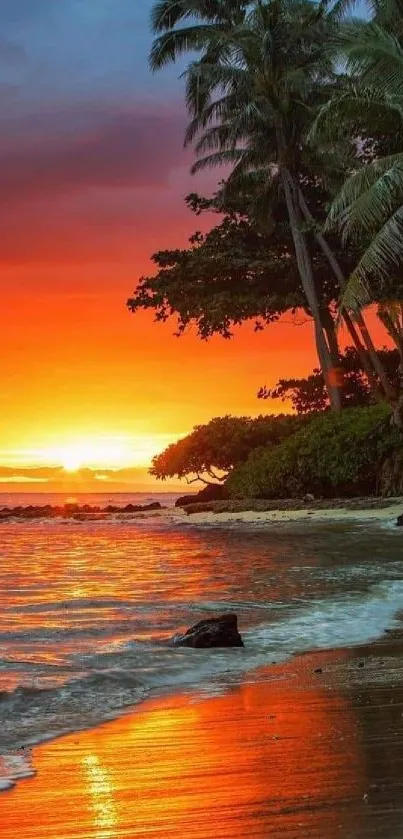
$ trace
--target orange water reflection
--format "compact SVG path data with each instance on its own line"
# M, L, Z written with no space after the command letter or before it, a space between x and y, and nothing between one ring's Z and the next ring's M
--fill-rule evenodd
M289 836L340 837L345 804L353 798L361 803L365 782L365 769L356 737L357 720L346 699L315 686L301 692L297 676L288 680L244 683L227 694L201 701L199 696L186 694L145 703L136 713L86 733L72 735L36 750L33 761L38 775L0 798L1 839L119 839L123 837L175 837L179 839L245 839L250 837Z

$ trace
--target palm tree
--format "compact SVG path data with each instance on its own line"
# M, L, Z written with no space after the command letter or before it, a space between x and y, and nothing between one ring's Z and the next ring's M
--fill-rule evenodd
M332 361L321 318L320 308L314 283L311 260L303 228L296 176L301 136L298 122L306 122L305 109L319 79L332 74L332 66L322 46L326 27L326 11L308 0L273 0L269 2L227 2L223 0L166 0L156 5L153 16L154 31L162 32L154 43L151 54L152 68L157 69L186 51L197 49L202 56L190 62L185 73L187 106L193 119L186 140L195 141L198 154L208 153L195 165L194 170L207 166L229 164L233 167L232 184L265 172L266 194L281 187L287 207L301 281L314 322L318 356L327 381L331 402L335 408L340 408L340 396L336 381L332 381ZM178 27L178 23L189 17L190 26Z
M340 45L346 58L347 72L344 90L333 98L321 109L311 132L314 141L334 139L343 125L354 128L358 143L363 134L370 137L369 154L362 154L362 164L350 174L332 204L326 228L339 231L344 241L359 243L363 246L362 256L343 289L342 305L351 312L356 312L369 303L379 299L378 314L401 356L401 391L392 395L395 423L403 428L403 313L401 304L393 303L393 276L401 275L403 263L403 0L382 0L377 4L375 18L370 22L357 22L345 28L341 34Z
M346 57L348 74L345 90L331 99L320 111L311 137L333 139L339 125L354 122L358 136L360 120L365 123L365 131L373 133L374 146L370 163L365 157L362 165L348 177L332 204L327 227L339 230L345 240L364 242L364 251L344 290L343 303L353 310L373 300L373 285L386 280L403 266L403 4L402 0L386 0L379 5L375 19L369 23L357 22L345 28L339 43ZM377 135L381 135L381 143L377 143Z
M333 407L340 409L340 395L334 369L335 363L326 333L313 277L312 261L305 228L311 228L339 282L344 277L322 233L317 229L304 195L304 179L307 175L324 179L326 174L337 172L340 161L334 153L324 155L317 147L314 157L306 145L306 136L318 107L326 102L337 84L331 44L339 30L339 19L343 12L343 3L337 4L329 11L325 2L317 4L309 0L257 0L250 2L223 0L164 0L156 4L153 15L154 30L158 35L151 52L151 65L154 70L179 57L182 53L196 50L201 54L189 64L185 72L187 105L192 119L187 132L187 142L194 143L199 158L192 171L208 166L229 164L232 168L227 188L255 195L256 213L269 215L273 196L279 192L286 204L298 268L309 309L313 317L317 350ZM346 321L355 342L359 340L353 321L346 316ZM345 142L341 161L346 169ZM368 345L362 349L364 354L374 349Z

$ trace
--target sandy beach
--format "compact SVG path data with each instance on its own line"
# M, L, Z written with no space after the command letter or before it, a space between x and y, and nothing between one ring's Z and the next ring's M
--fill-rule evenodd
M194 525L221 525L236 523L242 523L246 525L265 525L308 521L313 523L352 522L369 522L394 525L403 510L403 498L396 499L375 499L317 502L306 504L302 502L273 503L267 502L251 502L249 509L246 502L213 502L201 504L193 504L172 514L173 520L178 523L187 522ZM266 505L270 509L263 509Z
M392 634L372 646L299 656L283 665L261 669L212 696L200 690L148 700L126 716L89 731L73 734L34 749L31 758L36 775L0 797L1 839L119 839L125 837L204 839L287 837L311 837L353 839L398 839L403 825L403 693L401 640Z

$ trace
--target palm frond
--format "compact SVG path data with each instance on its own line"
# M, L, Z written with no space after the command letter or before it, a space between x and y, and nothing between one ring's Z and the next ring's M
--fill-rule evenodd
M152 45L149 58L150 67L153 72L166 66L167 64L175 62L182 54L189 52L198 52L211 45L214 39L217 41L222 34L222 27L217 24L201 24L179 29L173 29L165 32L155 39Z
M379 281L388 279L392 269L401 268L403 264L403 206L400 206L385 223L371 242L354 271L351 275L343 292L341 305L352 311L367 304L371 301L371 281L375 278Z
M230 150L225 150L211 154L203 158L198 159L191 167L191 173L194 174L209 168L213 168L217 166L222 167L236 164L243 153L241 149L232 149Z
M335 199L330 210L327 224L328 228L333 226L343 231L344 237L366 233L372 234L391 212L395 211L397 202L403 203L403 152L376 160L360 169L348 179Z
M340 43L347 58L349 71L352 75L360 76L365 84L374 85L380 90L392 96L403 96L403 49L396 37L375 23L368 24L355 24L342 29L339 36Z

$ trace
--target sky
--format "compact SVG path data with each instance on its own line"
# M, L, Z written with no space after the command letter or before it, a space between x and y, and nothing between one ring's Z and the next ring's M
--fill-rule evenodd
M43 476L28 467L84 465L99 468L135 467L131 481L143 486L150 457L197 424L224 413L257 415L263 409L255 394L261 385L273 385L282 374L303 375L315 365L311 326L297 327L285 322L256 334L250 325L240 328L231 342L218 338L202 343L194 333L175 338L175 321L156 325L151 313L130 314L124 306L141 275L153 272L150 257L155 250L183 246L198 224L185 207L183 197L190 191L212 193L213 176L190 177L191 154L182 149L186 121L178 66L153 75L148 68L148 53L152 39L149 26L150 0L1 0L0 73L0 255L2 368L0 394L0 482Z

